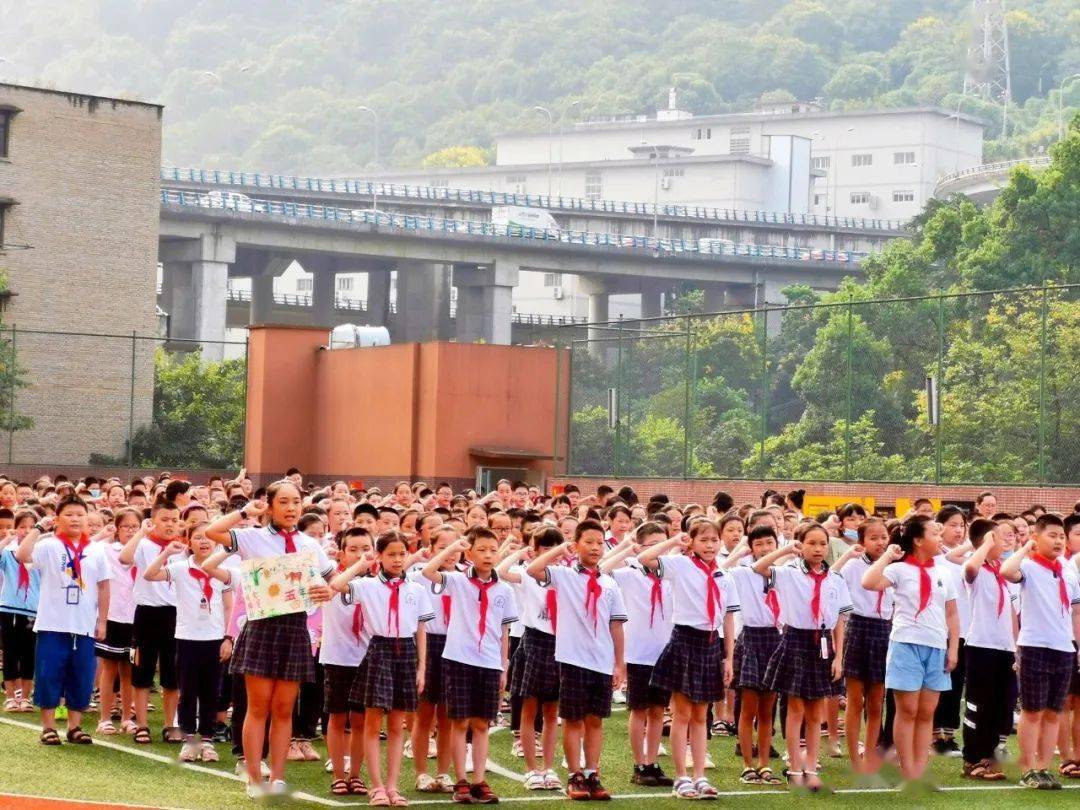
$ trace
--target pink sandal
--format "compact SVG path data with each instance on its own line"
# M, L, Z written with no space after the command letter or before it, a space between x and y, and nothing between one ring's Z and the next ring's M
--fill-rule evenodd
M389 802L391 806L400 807L408 806L410 801L396 789L389 789L388 792Z
M390 806L391 802L386 789L382 787L374 787L369 790L368 800L368 806Z

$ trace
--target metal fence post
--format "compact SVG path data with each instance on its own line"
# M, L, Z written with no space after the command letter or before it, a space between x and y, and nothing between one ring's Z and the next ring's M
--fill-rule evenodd
M941 405L943 398L942 393L944 389L944 360L945 338L944 303L944 294L938 294L938 322L937 326L938 336L938 350L937 367L938 407L937 418L935 426L935 484L940 485L942 478L943 455L942 434L943 409Z
M685 316L684 374L684 443L683 476L685 480L691 477L691 459L692 453L691 444L692 399L693 393L692 342L691 337L692 319L689 313Z
M845 436L844 441L844 481L851 481L851 426L853 401L853 312L851 296L849 295L847 311L847 369L846 402Z
M13 322L11 329L11 337L7 370L9 376L8 431L8 464L13 463L13 443L16 419L15 393L16 389L16 326Z
M623 395L622 386L622 369L623 347L622 320L619 320L617 330L617 355L615 385L616 395L614 448L613 469L613 476L618 478L620 469L621 436Z
M561 394L561 350L559 346L559 340L557 336L554 341L555 360L556 360L554 394L552 449L552 472L555 472L557 461L559 442L560 410Z
M129 404L129 419L127 445L127 465L130 471L133 465L133 444L134 422L135 386L136 362L136 332L133 330L131 334L131 358Z
M761 389L761 412L759 442L759 478L763 480L766 478L766 453L765 449L767 434L768 365L768 308L766 304L761 311L761 343L762 365L761 370L762 374Z
M1038 483L1044 483L1046 479L1046 402L1046 354L1048 335L1048 288L1045 278L1042 283L1041 306L1041 326L1039 372L1039 415L1038 438Z

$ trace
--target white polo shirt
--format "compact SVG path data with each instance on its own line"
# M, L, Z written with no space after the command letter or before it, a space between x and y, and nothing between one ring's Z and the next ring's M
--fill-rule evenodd
M653 666L671 637L674 624L672 585L670 581L662 578L654 579L638 561L630 559L624 567L614 570L611 575L618 586L628 616L625 628L624 656L626 663ZM659 601L653 602L654 585L657 581L659 585Z
M162 547L149 539L143 537L136 547L133 559L133 566L136 570L136 576L133 586L133 598L136 605L160 607L167 606L176 606L176 595L172 584L168 581L153 582L146 580L143 574L162 551ZM187 552L180 552L166 557L166 565L179 560L186 560Z
M509 584L500 580L493 570L490 582L493 582L486 591L487 603L483 638L479 631L480 619L481 591L474 582L471 567L468 573L454 572L442 572L443 582L435 588L440 595L445 592L450 594L453 608L442 658L484 668L502 670L502 627L519 620L513 592Z
M69 565L70 555L63 543L51 533L43 536L35 543L32 554L32 566L41 572L38 609L34 626L35 633L45 631L94 636L98 615L98 583L109 580L111 574L101 554L90 554L88 545L80 562L82 588L72 579Z
M842 578L830 570L821 584L820 619L816 621L812 609L812 601L815 588L813 578L808 574L804 560L798 559L788 564L773 567L772 587L776 588L781 608L781 621L784 626L807 630L833 629L836 625L840 615L852 611L850 594Z
M112 622L123 624L133 624L135 607L133 566L125 565L120 562L119 556L124 544L119 541L92 543L88 553L102 556L110 574L110 599L107 619Z
M553 634L548 608L548 593L555 594L553 590L543 587L532 577L526 574L526 564L519 564L511 567L510 571L516 573L520 578L520 582L512 585L518 607L519 619L524 626L549 634Z
M778 623L765 600L769 587L770 579L755 572L752 567L737 565L727 573L734 583L738 594L742 622L745 627L759 628L764 627L776 627ZM776 600L779 604L779 593Z
M1080 604L1080 583L1075 569L1062 558L1062 572L1071 609L1065 609L1060 598L1059 581L1050 570L1027 558L1022 561L1020 566L1022 595L1021 626L1017 642L1019 646L1042 647L1065 652L1074 652L1071 607Z
M340 666L358 667L362 662L372 635L372 626L365 619L361 605L357 604L347 604L343 595L336 596L322 605L323 633L319 656L319 663ZM354 631L354 622L358 622L359 638Z
M893 612L893 596L890 588L883 591L873 591L863 588L861 582L863 576L872 564L866 555L861 555L848 561L839 574L846 584L851 600L854 614L866 618L890 620Z
M545 586L556 589L558 604L555 657L557 661L609 675L614 672L614 648L609 622L626 622L627 614L619 588L609 575L601 574L597 580L602 589L596 602L596 622L590 610L586 610L587 578L579 564L571 566L547 566Z
M429 621L435 616L428 590L415 582L405 579L399 587L398 608L396 620L391 626L390 619L390 601L392 590L385 575L380 571L377 575L353 579L349 584L349 591L343 595L344 604L361 604L365 626L370 625L372 636L395 637L404 638L414 636L420 623Z
M1008 582L1004 582L1004 602L1000 615L998 609L1001 598L1001 588L995 575L982 565L971 583L965 580L964 587L968 594L971 607L971 615L965 638L967 646L1015 652L1016 646L1013 629L1013 618L1017 599Z
M882 575L893 585L894 611L890 640L944 649L948 648L948 628L946 618L946 602L956 600L954 579L946 570L936 565L928 571L931 582L931 598L926 608L920 614L920 568L903 560L886 565Z
M174 559L163 567L167 577L174 587L177 601L177 611L175 639L198 641L220 640L224 637L227 618L223 605L222 592L232 589L213 577L209 579L211 590L210 601L206 600L201 580L190 574L191 570L200 570L191 557Z
M661 556L658 561L661 577L672 584L673 620L674 624L705 631L716 630L722 637L724 614L739 611L739 596L733 581L728 573L717 567L709 574L701 570L690 557L680 554ZM709 620L707 582L710 576L717 585L719 592L713 622Z
M405 577L428 590L429 596L434 612L434 616L426 625L426 630L429 635L446 635L448 624L447 617L452 614L452 599L450 594L437 592L435 584L425 578L422 574L423 564L419 564L410 568Z
M966 640L968 629L971 625L972 615L972 608L970 596L965 584L966 577L963 572L963 565L949 561L943 553L935 558L935 565L940 567L952 577L954 590L956 594L957 610L960 629L960 638Z
M254 527L234 529L229 532L232 541L230 550L238 554L241 560L256 559L279 556L286 553L285 540L276 527L270 525L266 527ZM335 566L326 553L320 540L298 532L293 536L294 546L297 553L310 549L314 550L320 574L326 579L333 573Z

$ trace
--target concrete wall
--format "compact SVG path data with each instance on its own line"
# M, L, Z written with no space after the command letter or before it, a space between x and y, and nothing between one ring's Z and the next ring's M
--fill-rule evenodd
M15 199L6 216L5 243L30 249L9 248L0 255L14 297L3 317L5 327L17 326L17 357L29 386L17 392L16 411L34 418L34 428L16 433L8 462L82 464L92 452L122 455L128 431L132 386L131 339L37 335L28 330L67 331L151 336L155 334L155 277L158 243L161 108L155 105L0 84L0 104L21 108L11 122L8 159L0 159L0 196ZM138 341L134 358L134 413L136 425L149 421L152 405L153 341Z

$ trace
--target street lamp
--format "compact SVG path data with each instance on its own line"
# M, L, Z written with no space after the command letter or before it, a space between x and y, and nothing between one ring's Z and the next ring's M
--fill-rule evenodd
M568 113L576 106L580 106L582 102L578 100L572 102L566 110L564 110L560 117L559 140L558 171L558 181L557 188L560 199L562 195L561 185L563 162L563 141L565 120Z
M365 112L372 116L372 123L374 146L374 163L377 170L379 166L379 117L376 111L365 105L360 105L357 109L361 112ZM372 180L372 210L377 213L378 185L378 181Z
M1062 140L1063 136L1062 101L1064 86L1068 83L1075 79L1080 78L1080 73L1076 73L1064 78L1059 85L1058 112L1058 141Z
M545 114L548 119L548 191L549 205L552 192L553 142L552 144L553 123L553 114L548 108L541 106L534 106L532 110Z

